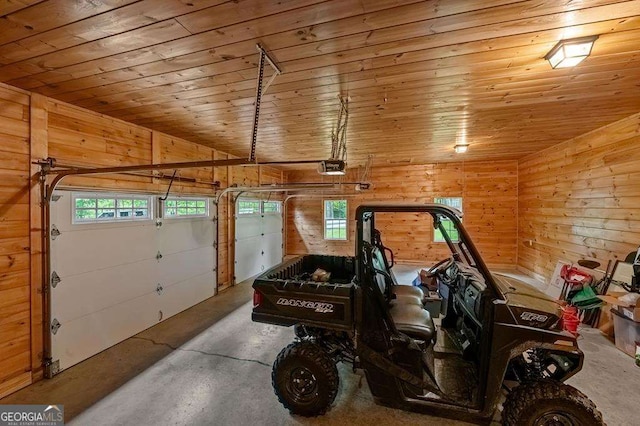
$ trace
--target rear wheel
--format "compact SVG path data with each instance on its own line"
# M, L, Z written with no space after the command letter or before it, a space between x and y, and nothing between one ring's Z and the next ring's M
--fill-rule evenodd
M595 404L586 397L583 393L572 387L558 382L549 380L534 382L518 386L508 395L503 407L502 420L504 426L599 426L604 425L601 413L596 409Z
M274 363L272 374L272 384L280 402L293 414L304 416L315 416L323 414L329 409L337 394L339 382L339 376L334 361L316 344L306 341L292 343L281 351Z

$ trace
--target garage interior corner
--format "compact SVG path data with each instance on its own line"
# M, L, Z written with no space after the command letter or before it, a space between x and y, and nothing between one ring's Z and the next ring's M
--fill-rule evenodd
M251 322L252 280L247 280L62 372L50 380L41 381L3 399L4 404L38 404L55 402L64 405L68 423L77 425L148 424L213 424L228 425L251 424L377 424L391 425L428 423L465 426L466 422L397 410L374 404L363 374L352 374L344 364L340 365L340 389L333 408L324 416L315 418L292 416L276 401L271 386L271 364L279 351L293 339L292 329ZM640 391L640 370L629 364L627 356L618 350L595 329L585 328L581 330L580 345L586 356L583 374L575 376L568 382L589 395L606 415L608 424L626 424L637 412L636 398Z

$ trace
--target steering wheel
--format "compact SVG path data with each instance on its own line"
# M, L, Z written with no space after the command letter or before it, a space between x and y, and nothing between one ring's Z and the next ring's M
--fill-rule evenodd
M451 267L454 263L454 258L448 258L440 261L431 267L427 272L427 276L431 278L439 279L439 283L440 282L448 287L452 287L456 280L455 277L451 280L444 272Z
M427 275L430 277L436 277L440 275L451 266L454 262L452 258L447 258L440 261L427 270Z

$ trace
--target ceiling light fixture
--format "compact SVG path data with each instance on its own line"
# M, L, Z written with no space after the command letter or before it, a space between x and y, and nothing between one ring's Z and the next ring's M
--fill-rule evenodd
M549 62L553 69L558 68L563 68L572 67L577 65L590 55L594 43L598 38L597 34L596 36L592 36L563 40L557 43L554 47L545 57Z
M459 154L467 152L469 145L467 144L456 144L454 147L455 152Z

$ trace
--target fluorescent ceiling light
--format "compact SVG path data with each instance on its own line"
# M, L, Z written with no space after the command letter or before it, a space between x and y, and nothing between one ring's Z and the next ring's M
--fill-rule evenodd
M467 144L456 144L454 147L455 152L458 153L463 153L467 152L469 145Z
M594 43L598 36L583 37L574 39L562 40L555 45L554 47L545 57L553 68L566 68L576 66L590 55Z

